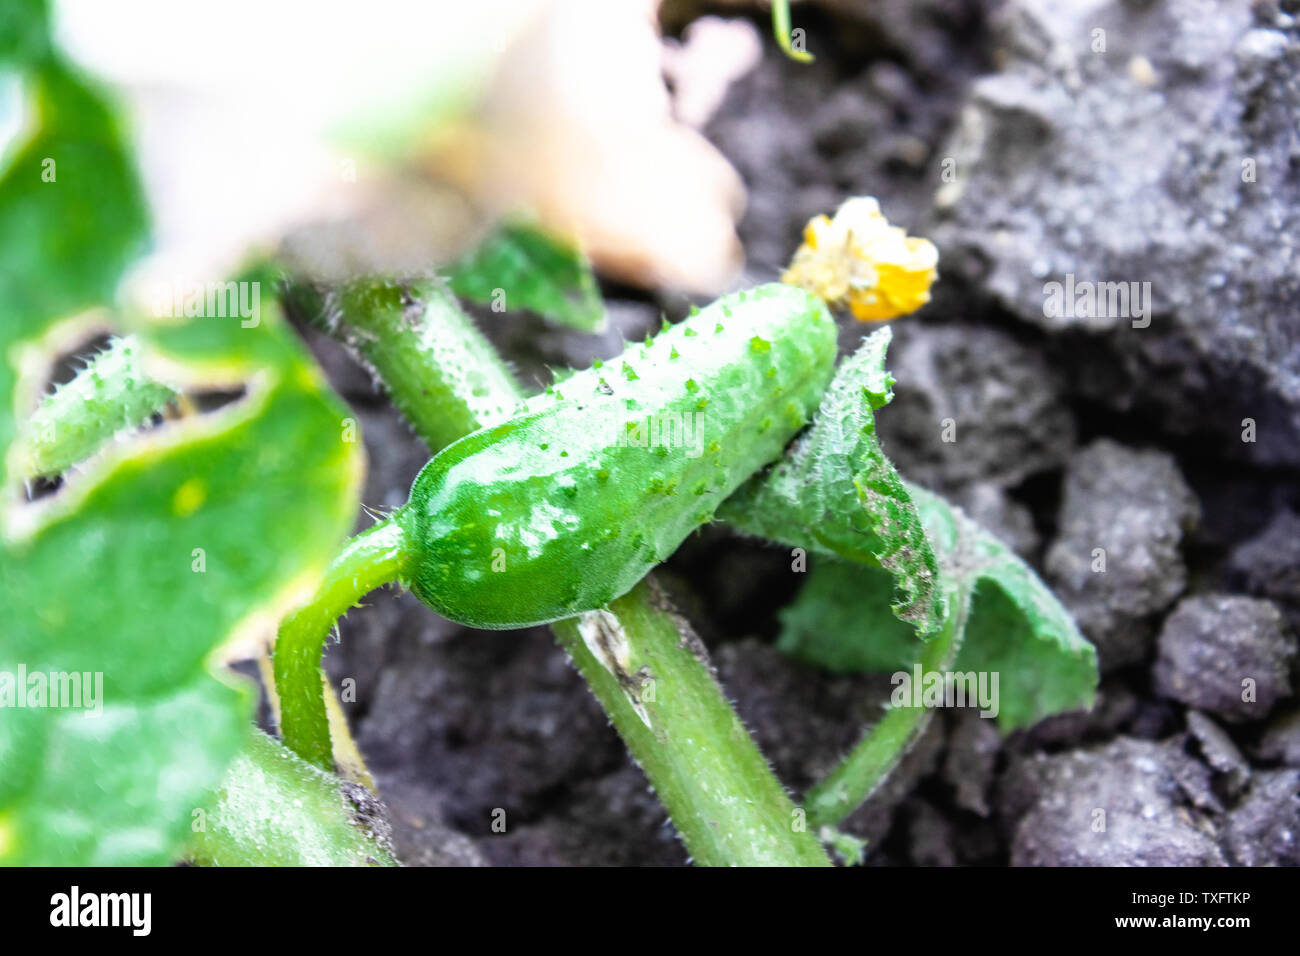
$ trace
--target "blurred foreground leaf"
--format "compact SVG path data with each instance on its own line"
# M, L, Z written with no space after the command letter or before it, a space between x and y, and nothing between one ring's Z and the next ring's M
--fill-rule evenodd
M42 334L52 320L110 300L124 267L144 249L147 223L142 192L118 122L100 96L65 64L47 57L25 77L37 107L37 128L0 175L0 301L6 310L0 333L9 354L0 357L0 448L7 448L12 438L17 364L14 345Z
M360 785L343 783L339 778L316 768L262 732L255 730L243 752L233 761L215 798L203 811L201 828L195 831L186 854L191 861L202 865L227 866L393 866L389 827L376 797Z
M360 445L344 441L346 410L325 388L318 372L276 315L267 295L258 328L242 328L239 319L200 318L180 327L149 330L145 356L191 389L245 385L246 395L216 413L190 418L113 446L55 496L7 508L1 563L9 621L0 648L0 696L6 675L54 674L49 682L80 683L81 698L38 700L31 684L10 687L16 699L0 713L0 859L7 863L148 864L173 860L202 801L250 734L251 692L244 684L215 679L217 650L235 636L269 633L280 615L307 594L354 519L360 473ZM228 348L216 350L217 329L223 330Z
M192 816L250 734L251 694L248 686L214 678L219 648L237 635L271 631L280 613L309 589L353 520L361 467L360 444L344 442L346 410L327 390L305 352L278 319L269 282L250 275L245 286L256 320L232 313L139 330L144 375L191 391L242 390L242 397L220 410L109 444L103 455L54 494L29 503L7 482L0 506L0 597L7 611L0 650L0 857L4 864L143 864L172 862L189 833ZM141 193L117 120L100 96L63 64L47 55L34 62L26 78L37 101L36 129L0 176L0 298L7 312L0 326L0 448L8 461L16 420L24 419L59 347L71 347L68 319L85 308L110 303L122 271L143 248L146 222ZM55 446L76 447L55 414L45 425Z

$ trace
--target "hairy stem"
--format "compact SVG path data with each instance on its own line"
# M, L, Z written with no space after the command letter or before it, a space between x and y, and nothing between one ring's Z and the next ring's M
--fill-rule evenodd
M120 431L140 426L176 396L172 389L148 376L142 367L140 342L134 335L112 339L106 349L93 357L74 379L46 396L23 428L22 436L11 453L14 457L13 473L23 478L57 475L94 454L100 446Z
M279 696L282 736L287 747L318 768L333 769L330 729L325 701L321 659L326 640L336 621L370 591L400 578L406 557L406 544L400 527L390 517L349 540L328 567L311 602L281 622L274 653L275 684Z
M405 282L372 279L355 281L327 291L304 285L292 286L290 295L307 320L340 341L381 381L398 409L434 453L468 433L508 419L522 397L513 378L492 347L441 283L431 278Z
M552 624L554 632L649 779L697 865L827 866L826 854L775 779L767 763L724 696L709 667L703 645L671 606L651 576L605 610Z
M336 774L344 780L363 786L378 795L378 789L353 738L337 692L329 683L326 675L322 672L323 696L331 739L333 758ZM281 723L281 706L276 687L272 647L268 645L261 649L257 663L263 686L267 696L273 723L278 728Z
M556 623L552 628L664 803L693 860L704 865L829 865L829 859L812 833L799 827L795 808L752 741L713 676L699 642L669 606L650 578L603 611ZM391 293L373 297L356 284L332 299L337 308L328 321L315 320L336 337L352 344L384 383L413 427L434 453L462 435L452 423L464 424L463 432L501 421L523 397L504 363L439 288L432 291L438 307L419 306L425 288L404 287L401 295L416 303L408 307L405 324L383 348L363 344L388 325L364 312L377 301L381 311L393 308ZM485 348L452 342L468 330ZM299 675L299 689L319 694L320 685ZM467 365L448 369L441 364L452 354Z
M814 829L838 824L861 805L890 773L927 727L933 715L932 707L892 707L878 722L868 729L858 744L826 777L809 791L804 802L810 824ZM948 595L949 613L939 633L926 644L919 659L923 679L925 674L946 671L954 660L961 643L971 599L970 587L963 582L954 586Z

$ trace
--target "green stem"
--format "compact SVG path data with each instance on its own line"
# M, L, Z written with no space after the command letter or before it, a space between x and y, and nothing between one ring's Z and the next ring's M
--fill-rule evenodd
M118 432L140 426L176 396L171 388L152 379L143 371L141 344L134 335L112 339L106 349L93 357L74 379L46 396L23 428L22 436L11 453L14 457L12 473L22 477L57 475L92 455Z
M474 430L506 420L522 398L515 381L490 344L439 281L425 279L403 282L370 279L354 281L327 292L305 285L294 286L289 293L307 319L349 347L355 357L383 382L399 412L412 424L433 453Z
M664 803L695 862L710 865L829 865L829 859L812 833L800 829L794 807L714 680L701 646L649 578L613 604L612 610L556 623L552 628ZM523 396L501 359L439 288L434 291L437 307L411 308L401 328L393 328L389 318L367 314L371 306L388 316L393 307L390 293L367 293L365 283L354 283L332 301L340 305L328 321L313 320L350 345L370 364L420 437L435 452L468 431L502 420ZM300 659L294 692L318 696L322 685L304 672L309 660ZM323 714L323 705L282 711L287 743L289 724L300 714ZM369 340L387 329L396 333L381 349ZM316 738L317 753L328 754L328 738ZM444 367L447 356L459 356L460 366ZM472 342L459 345L453 341L469 332ZM319 647L310 662L319 670Z
M789 0L772 0L772 20L774 36L781 50L789 57L799 62L810 63L816 59L804 49L795 50L792 44L792 33Z
M651 577L610 606L610 610L555 623L551 627L659 795L695 863L703 865L802 866L828 865L829 859L779 784L711 673L703 645L670 605Z
M275 683L280 698L282 735L286 746L313 765L326 769L334 767L325 701L321 658L326 640L336 621L370 591L400 578L406 558L406 543L399 525L390 517L349 540L327 569L311 602L281 622L274 653Z
M838 824L861 805L889 774L925 730L933 715L933 708L905 706L892 708L868 730L851 752L820 782L809 791L804 802L810 824L815 829ZM949 670L960 646L970 605L970 587L963 581L951 589L949 596L949 613L940 632L926 644L919 659L922 675Z

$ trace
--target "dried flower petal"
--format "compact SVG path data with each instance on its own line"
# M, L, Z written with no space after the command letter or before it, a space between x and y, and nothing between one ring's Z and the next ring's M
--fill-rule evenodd
M782 280L818 295L833 308L849 310L860 321L881 321L914 312L929 301L929 290L937 275L938 249L927 239L907 236L904 229L891 225L881 212L878 201L871 197L855 197L842 204L833 219L820 215L809 221L803 240Z

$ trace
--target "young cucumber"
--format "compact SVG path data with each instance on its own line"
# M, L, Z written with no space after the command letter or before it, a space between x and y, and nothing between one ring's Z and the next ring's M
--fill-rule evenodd
M755 471L777 458L791 437L810 420L832 375L836 351L836 325L819 299L790 285L772 284L721 299L642 345L630 345L623 355L575 374L527 402L512 419L459 440L434 457L416 478L408 504L396 514L412 553L404 576L414 594L452 621L483 628L513 628L548 622L598 608L628 591L656 564L666 559L694 528L710 520L716 507Z

